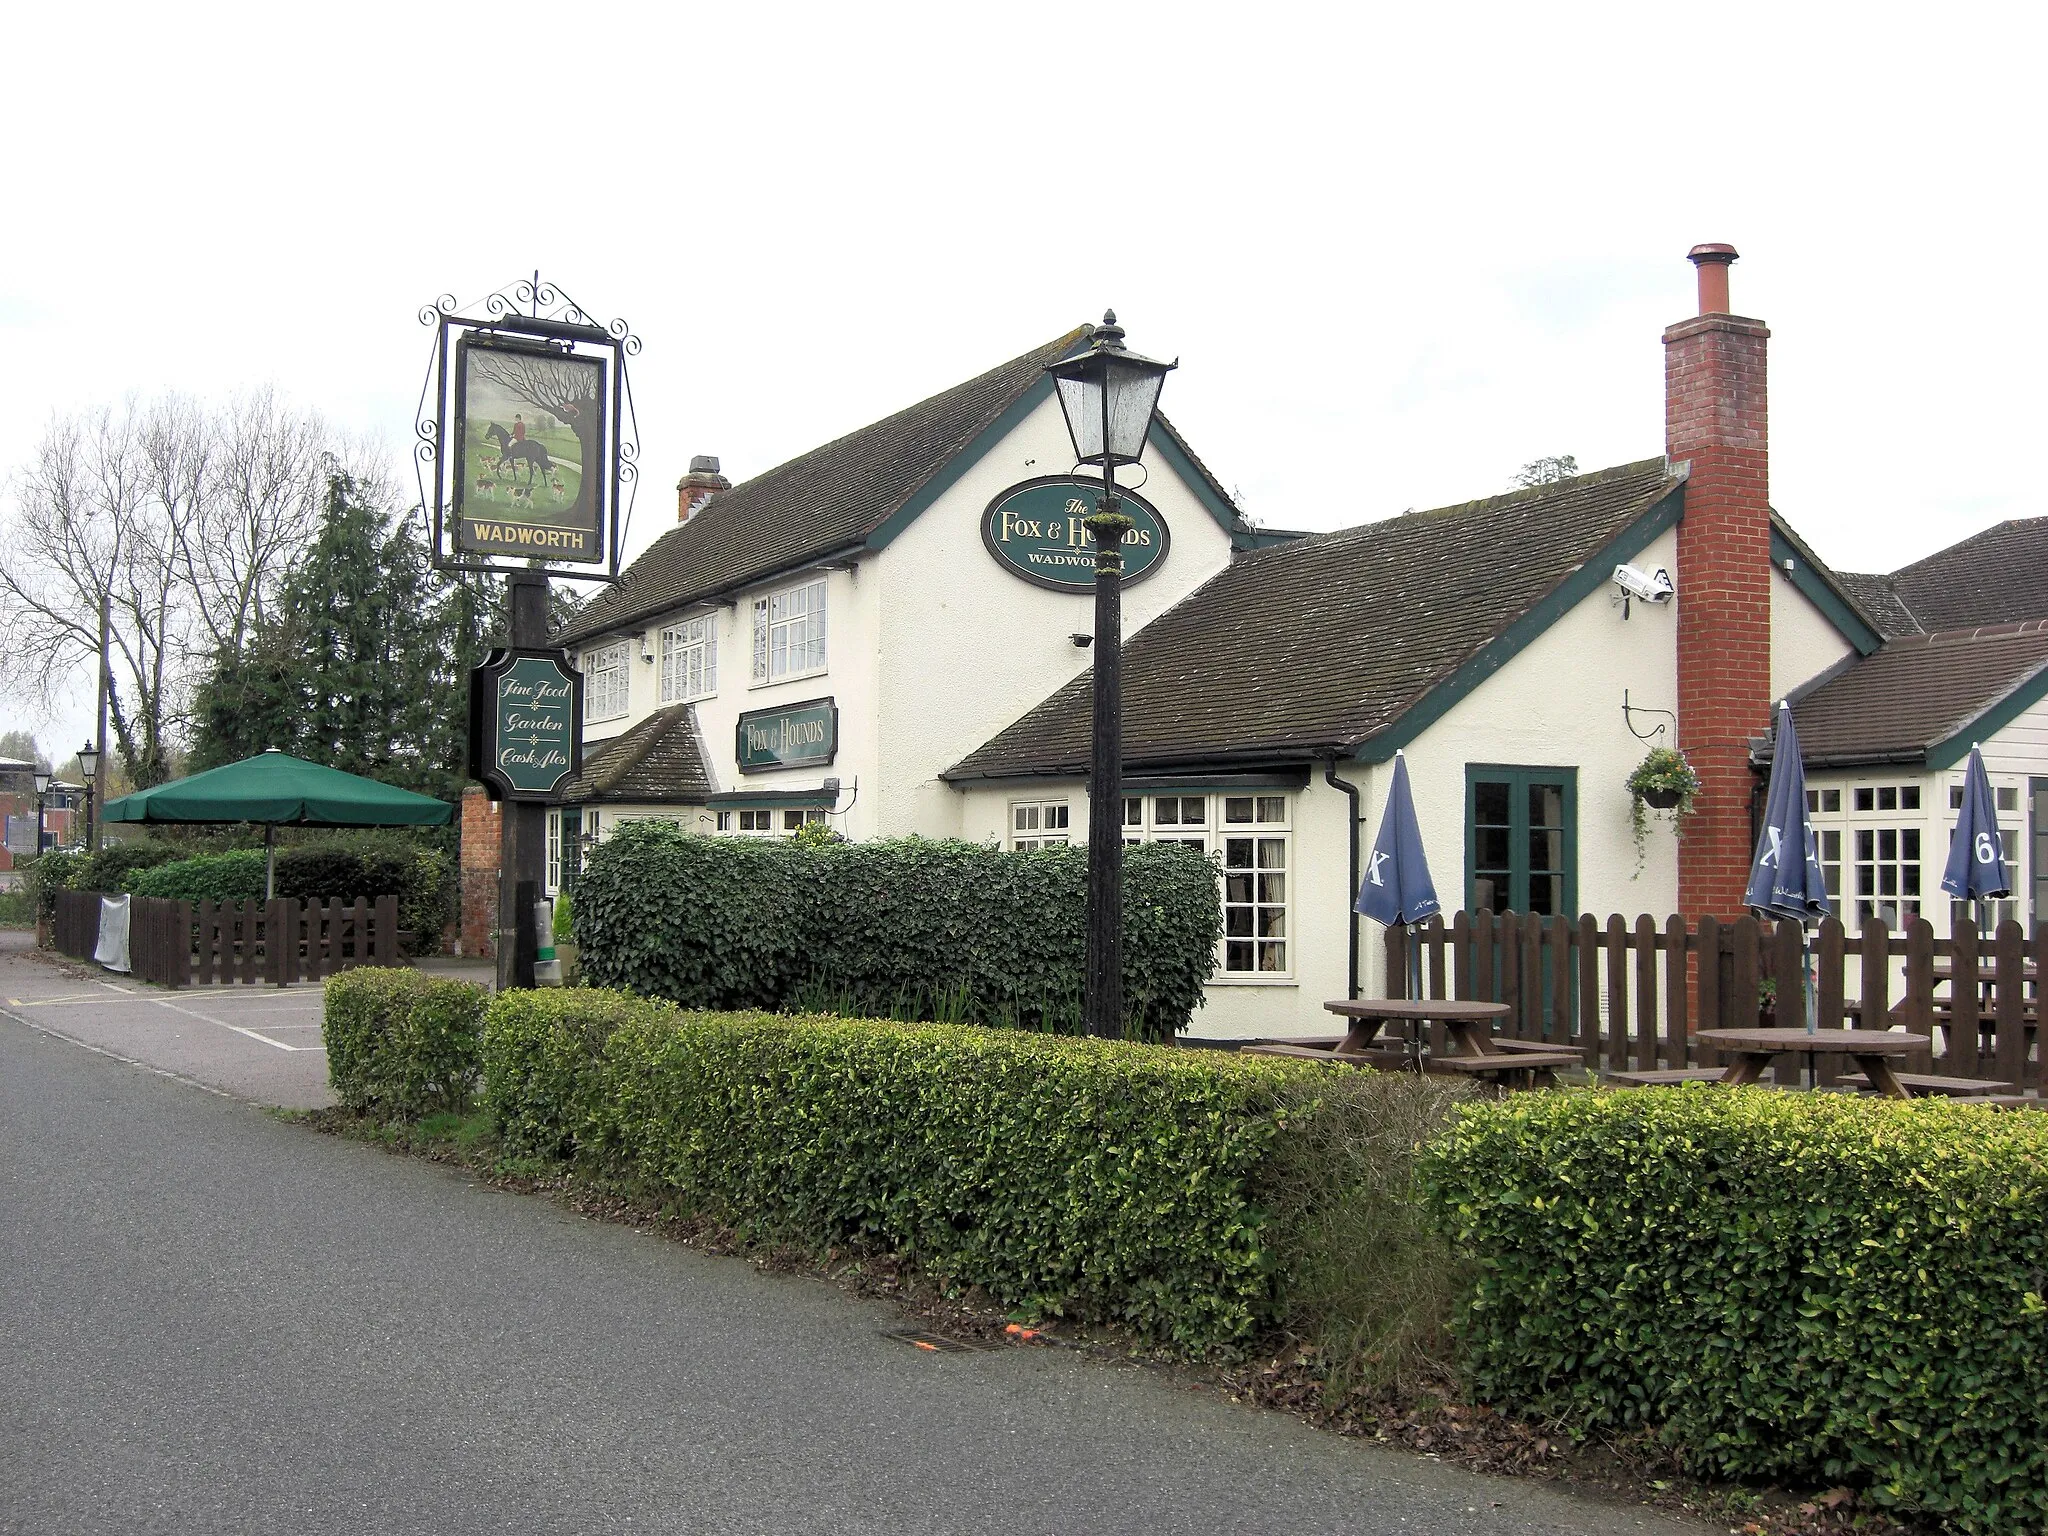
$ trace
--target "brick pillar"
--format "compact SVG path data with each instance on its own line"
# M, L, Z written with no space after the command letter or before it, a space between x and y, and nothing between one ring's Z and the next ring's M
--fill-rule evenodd
M501 839L500 810L481 786L473 785L465 789L461 804L459 952L466 956L492 958L495 954Z
M1679 742L1703 784L1680 843L1679 905L1688 922L1709 913L1725 919L1740 915L1751 855L1749 742L1767 729L1770 718L1770 535L1766 372L1767 326L1728 313L1728 267L1738 255L1730 245L1701 245L1688 254L1699 270L1701 314L1665 330L1667 456L1691 464L1677 538L1677 682Z

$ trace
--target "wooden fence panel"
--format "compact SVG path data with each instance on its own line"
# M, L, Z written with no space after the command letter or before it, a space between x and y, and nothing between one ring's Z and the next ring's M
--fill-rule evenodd
M1807 1023L1806 1005L1805 938L1802 924L1779 919L1771 925L1769 940L1769 969L1775 1021L1778 1027L1805 1028ZM1801 1084L1811 1064L1795 1058L1778 1063L1773 1078L1782 1085L1796 1086Z
M1589 1073L1596 1071L1600 1065L1602 1046L1602 1023L1599 980L1600 930L1595 917L1585 913L1578 920L1576 937L1580 1012L1579 1025L1579 1047Z
M1532 912L1523 915L1519 925L1520 979L1517 1034L1521 1039L1540 1040L1545 1034L1543 975L1543 918Z
M1722 925L1711 915L1701 917L1695 948L1697 987L1697 1027L1703 1030L1720 1027L1724 1016L1721 957L1723 945ZM1719 1052L1711 1044L1698 1047L1699 1064L1707 1066L1720 1065Z
M1506 1004L1510 1010L1498 1030L1503 1036L1519 1037L1520 991L1520 956L1518 914L1509 912L1502 914L1496 926L1496 952L1498 1000Z
M1654 1070L1658 1064L1657 1036L1660 1017L1658 986L1658 937L1655 922L1648 914L1638 915L1634 930L1636 989L1636 1066L1638 1070Z
M2026 1085L2026 1029L2025 936L2020 923L2009 919L1999 925L1995 937L1995 1037L1990 1074L2020 1089Z
M1628 1070L1628 1025L1629 999L1627 975L1627 928L1620 914L1610 914L1605 930L1608 1014L1606 1031L1607 1063L1610 1070Z
M1730 925L1733 958L1728 995L1723 998L1726 1027L1752 1029L1759 1027L1760 927L1755 917L1745 916Z
M1571 924L1568 918L1558 913L1545 922L1551 954L1550 976L1551 990L1550 1000L1551 1044L1567 1050L1572 1045L1574 1033L1573 999L1574 979Z
M1447 973L1445 947L1442 941L1444 925L1439 914L1429 920L1428 929L1431 940L1429 974L1429 996L1435 999L1447 999L1452 995L1447 989ZM376 963L387 966L398 964L398 949L396 933L397 915L396 897L381 897L378 903L376 922L381 945L375 957Z
M1686 926L1682 918L1674 914L1667 918L1664 930L1664 957L1666 1012L1664 1043L1665 1065L1674 1068L1684 1068L1688 1063L1687 956L1688 951Z
M1906 926L1907 988L1905 1020L1907 1031L1932 1036L1935 1021L1932 974L1934 937L1931 924L1925 918L1914 918ZM1931 1047L1921 1047L1906 1058L1906 1070L1925 1073L1932 1070Z

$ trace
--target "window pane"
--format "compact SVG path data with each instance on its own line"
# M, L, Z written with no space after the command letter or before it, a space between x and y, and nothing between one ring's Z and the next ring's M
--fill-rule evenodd
M1507 825L1510 819L1510 786L1504 783L1479 782L1474 785L1475 822L1480 825Z
M2019 807L2019 796L2017 788L2012 786L2002 786L1994 788L1996 809L2000 811L2017 811Z
M1206 797L1182 797L1180 804L1181 825L1198 826L1206 825Z
M1279 908L1259 907L1257 911L1257 936L1275 938L1286 936L1285 911Z
M1252 797L1226 797L1224 804L1224 819L1227 824L1248 824L1254 821L1254 802Z
M1125 826L1143 826L1143 800L1136 797L1127 797L1123 803L1123 821Z
M1482 869L1505 871L1509 864L1510 831L1505 827L1495 828L1482 827L1475 830L1475 844L1478 864Z
M1253 867L1253 840L1248 838L1227 838L1225 842L1225 867L1235 869L1249 869Z
M1900 787L1900 808L1907 810L1916 810L1920 808L1920 788L1916 785L1909 785Z
M1532 913L1548 916L1556 915L1562 908L1562 877L1556 875L1532 876L1529 881L1530 891L1529 909Z
M1225 894L1224 898L1226 903L1250 903L1253 899L1253 877L1248 874L1229 874L1225 878Z
M1562 847L1563 837L1561 832L1533 830L1528 834L1529 854L1529 867L1532 872L1547 872L1559 870L1562 864Z
M1285 848L1285 839L1273 837L1262 837L1257 840L1258 868L1265 870L1282 870L1286 867Z
M1069 828L1069 808L1067 803L1048 804L1044 809L1044 826L1049 830L1064 830Z
M1280 942L1261 942L1258 946L1260 972L1277 973L1284 972L1286 968L1286 945Z
M1856 787L1854 791L1854 809L1858 811L1868 811L1875 808L1875 792L1871 787Z
M1286 875L1282 873L1257 875L1257 900L1262 903L1280 904L1285 902L1285 889Z
M1917 863L1909 863L1901 866L1901 893L1910 897L1918 897L1921 893L1921 869Z
M1532 827L1552 828L1562 826L1562 786L1551 784L1531 784L1528 791L1529 821Z
M1818 813L1820 809L1820 791L1811 789L1806 792L1808 813Z
M1232 941L1225 944L1225 971L1248 973L1253 970L1253 944L1248 941Z
M1839 812L1841 808L1841 791L1837 789L1827 789L1822 791L1822 809L1827 812Z
M1884 786L1877 789L1877 810L1895 810L1897 806L1897 792L1894 786Z
M1154 809L1154 825L1179 825L1179 797L1161 797L1155 800Z
M1869 860L1875 858L1875 835L1870 829L1857 829L1855 833L1856 856L1860 860Z
M1276 824L1286 822L1286 802L1283 796L1262 796L1257 798L1257 820L1261 823Z
M1020 805L1014 808L1014 825L1016 830L1021 831L1037 830L1038 824L1038 808L1034 805Z
M798 810L789 810L784 812L784 826L786 830L797 830L803 825L805 819L803 813Z
M1225 910L1225 932L1227 936L1236 937L1250 936L1252 929L1252 914L1254 909L1250 906L1227 906Z
M1908 860L1918 861L1920 857L1921 839L1921 831L1915 827L1901 830L1901 847L1902 857Z

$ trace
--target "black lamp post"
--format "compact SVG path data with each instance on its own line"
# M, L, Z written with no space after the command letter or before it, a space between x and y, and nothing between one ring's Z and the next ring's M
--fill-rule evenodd
M95 816L96 782L100 764L100 754L89 739L79 750L77 755L82 776L85 780L86 806L84 850L89 854L95 851Z
M1100 465L1103 484L1095 513L1085 521L1096 547L1092 738L1084 1023L1089 1035L1114 1038L1122 1034L1121 943L1122 830L1120 628L1121 543L1132 522L1122 511L1115 475L1118 466L1140 462L1165 375L1178 363L1161 363L1127 351L1113 311L1108 311L1088 350L1049 366L1078 463Z
M46 797L54 775L37 767L32 774L37 803L38 817L37 837L35 851L38 856L43 852L45 832L45 811Z

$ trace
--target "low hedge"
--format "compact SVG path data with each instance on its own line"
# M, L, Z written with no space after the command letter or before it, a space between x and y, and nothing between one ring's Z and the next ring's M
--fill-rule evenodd
M1735 1475L1855 1481L1886 1505L1938 1515L1965 1532L2043 1531L2048 1519L2048 1116L2003 1115L1981 1106L1697 1087L1650 1092L1528 1094L1465 1109L1425 1153L1422 1177L1435 1213L1477 1275L1461 1325L1471 1379L1482 1398L1600 1429L1652 1429L1694 1468Z
M1276 1261L1255 1187L1275 1140L1296 1117L1313 1114L1322 1070L1305 1064L955 1026L692 1013L618 993L575 990L501 994L488 1007L483 1034L483 1094L509 1150L573 1155L589 1170L764 1236L892 1252L959 1284L979 1284L1002 1303L1123 1323L1146 1338L1196 1351L1243 1338L1276 1313Z
M179 859L134 872L126 876L126 889L134 895L190 901L208 900L229 902L264 898L266 885L266 856L262 850L237 850L229 852Z
M385 1119L411 1119L439 1111L460 1111L469 1105L477 1080L479 1030L488 993L482 987L430 977L406 968L358 968L343 973L326 983L323 1026L330 1081L342 1103L352 1110Z
M660 821L623 826L593 853L575 888L574 931L585 977L592 983L663 997L689 1008L790 1010L1004 1025L1078 1034L1085 958L1086 849L1077 845L1016 854L985 845L911 838L853 844L702 837ZM1216 868L1199 850L1163 843L1124 851L1123 952L1127 1035L1159 1040L1185 1028L1214 966L1221 916Z

